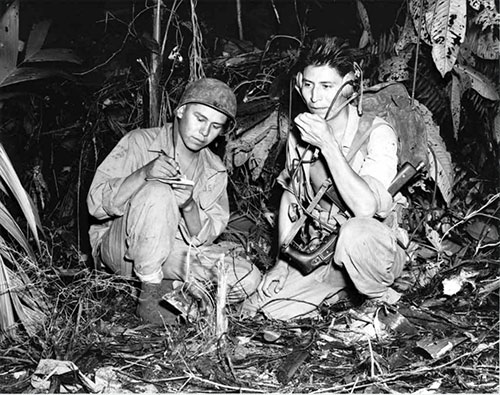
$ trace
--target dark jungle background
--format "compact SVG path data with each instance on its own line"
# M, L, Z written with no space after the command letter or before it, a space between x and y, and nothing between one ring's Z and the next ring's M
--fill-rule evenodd
M276 383L273 375L290 345L300 341L286 324L229 322L233 338L248 336L253 340L268 329L287 340L274 351L257 347L256 355L245 351L245 357L268 373L246 371L249 365L225 347L206 350L214 338L213 331L172 332L169 342L155 331L123 340L124 328L136 319L129 316L134 302L134 284L95 269L86 232L92 221L87 212L86 194L97 166L123 135L134 128L156 126L169 120L186 83L203 75L227 81L238 97L238 128L212 146L228 166L232 218L224 237L239 240L262 271L274 264L276 230L273 225L280 190L274 179L282 170L290 104L301 105L289 92L290 77L300 46L321 35L342 36L363 52L364 87L386 82L403 83L427 125L423 148L429 161L425 171L404 191L409 203L404 222L414 246L414 255L405 277L406 302L420 312L401 311L400 322L409 317L417 332L392 329L391 343L375 343L368 358L366 348L344 339L342 355L328 356L331 366L317 365L319 351L295 381L295 389L304 392L323 387L352 392L358 383L372 391L389 392L386 382L405 392L428 387L441 379L447 392L494 392L498 390L499 190L500 176L499 3L494 0L171 0L94 1L0 0L0 186L0 341L4 366L0 370L0 389L4 383L7 393L29 390L38 361L48 358L81 362L82 372L92 375L95 365L110 363L101 350L116 352L117 343L135 361L148 350L155 356L131 374L150 379L162 392L183 390L182 380L196 382L192 390L233 390L243 386L270 392L293 389ZM441 356L412 353L423 334L450 341L454 351ZM149 368L156 363L182 381L169 384L161 374ZM200 352L216 361L223 353L225 370L199 358ZM332 325L314 324L316 334L331 335ZM330 374L333 365L347 365L348 375ZM435 325L422 313L425 305L433 305ZM51 391L60 391L61 380L51 380ZM115 356L112 364L125 364L128 358ZM318 382L308 384L308 373L315 372ZM380 361L381 371L374 376L374 361ZM194 369L187 374L181 364L186 363ZM463 332L471 333L468 342L463 340ZM386 349L398 354L397 362ZM112 325L122 325L118 334ZM457 288L449 291L450 280ZM165 354L172 361L167 368ZM174 343L183 345L183 353Z

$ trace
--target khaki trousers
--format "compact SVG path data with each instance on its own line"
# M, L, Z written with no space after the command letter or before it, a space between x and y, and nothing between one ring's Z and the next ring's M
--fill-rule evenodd
M101 261L113 272L129 278L134 272L141 281L157 283L164 279L187 281L193 278L202 282L207 281L213 283L217 281L216 264L223 254L227 269L228 299L232 302L243 300L254 292L261 279L261 272L246 258L243 248L235 243L227 242L196 247L187 245L179 230L181 215L172 188L168 185L157 182L150 182L132 197L128 209L124 215L115 219L110 228L104 235L99 249Z
M316 312L318 307L323 301L328 300L333 303L339 299L341 291L349 285L353 285L358 292L370 298L383 300L390 303L400 296L390 286L401 273L406 260L405 251L397 244L396 232L381 222L371 218L367 219L351 218L340 229L334 257L334 262L320 267L306 276L302 275L299 271L291 267L283 289L279 293L269 297L261 297L257 292L243 303L242 310L242 316L253 316L259 312L270 318L285 320L302 316Z

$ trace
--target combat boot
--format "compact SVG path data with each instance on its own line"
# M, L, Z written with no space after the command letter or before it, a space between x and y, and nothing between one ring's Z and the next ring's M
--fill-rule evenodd
M177 323L177 315L161 305L162 301L162 297L165 290L165 284L158 284L143 282L141 285L141 291L136 311L136 313L139 317L148 322L156 325L171 324Z

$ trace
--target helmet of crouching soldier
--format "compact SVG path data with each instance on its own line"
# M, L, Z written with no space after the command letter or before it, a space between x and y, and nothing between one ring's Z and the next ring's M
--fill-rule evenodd
M228 125L226 130L231 130L235 127L236 121L237 102L235 94L229 86L220 80L211 78L203 78L192 82L187 85L177 107L177 108L190 103L197 103L206 105L226 115L229 119Z

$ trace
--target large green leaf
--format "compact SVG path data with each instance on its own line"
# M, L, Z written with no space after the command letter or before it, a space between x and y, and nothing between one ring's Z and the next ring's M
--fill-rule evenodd
M378 79L380 82L399 81L404 81L410 79L410 73L408 64L412 55L412 52L407 50L407 53L400 52L400 54L387 59L383 62L382 62L378 68Z
M415 100L414 103L424 122L427 138L428 175L434 181L446 203L449 205L453 197L453 189L455 174L452 159L440 134L439 126L434 122L432 112L424 105Z
M470 67L457 64L453 67L462 77L467 76L470 78L471 86L475 91L485 98L494 101L500 100L500 97L498 93L495 88L495 84L485 76L476 70Z
M486 8L471 19L471 22L468 27L466 41L469 45L473 53L481 58L489 60L495 60L500 58L500 39L498 34L500 27L500 14L495 10L491 10Z
M5 228L10 235L17 241L32 258L35 259L35 255L29 244L27 239L18 225L5 206L0 202L0 225Z
M62 77L66 79L72 80L76 79L68 73L58 69L42 69L30 67L23 67L14 70L2 81L0 81L0 88L10 85L37 80L53 77Z
M15 0L10 6L0 20L0 82L16 67L18 55L19 43L19 1Z
M25 60L30 58L38 52L42 47L47 35L49 28L52 22L48 20L45 20L38 23L34 24L31 31L27 42L25 56Z
M356 3L358 11L358 15L360 20L363 27L363 35L365 36L364 43L359 45L360 48L364 48L365 46L373 43L373 36L371 27L368 13L362 2L359 0L357 0Z
M458 136L460 124L461 112L461 100L463 92L462 84L460 78L454 73L452 75L451 88L450 101L450 105L454 135L455 139L458 140Z
M448 205L450 204L453 197L454 174L453 165L450 153L449 153L443 140L439 133L439 129L435 130L431 130L427 129L428 135L428 145L429 175L435 182L443 198Z
M427 19L432 15L426 11L431 8L430 6L435 0L416 0L409 0L408 3L409 11L413 20L413 24L417 33L422 41L430 45L431 44L430 37L429 33L427 29ZM422 7L419 6L422 2ZM419 26L420 28L420 35L419 32Z
M28 58L25 59L24 63L47 62L68 62L78 64L82 64L82 59L77 56L72 49L54 48L50 48L48 49L42 49L37 52L33 54Z
M2 145L0 143L0 177L3 179L17 201L27 221L29 227L33 234L38 247L40 248L37 226L37 217L34 212L34 208L28 195L23 187L7 154Z
M404 26L394 47L396 54L399 55L404 52L408 52L408 48L413 48L413 45L417 43L418 39L411 14L409 12L406 17Z
M443 77L452 69L456 61L460 46L464 42L466 29L467 5L467 0L436 0L434 5L432 23L428 28L430 33L432 48L432 57L437 68Z

